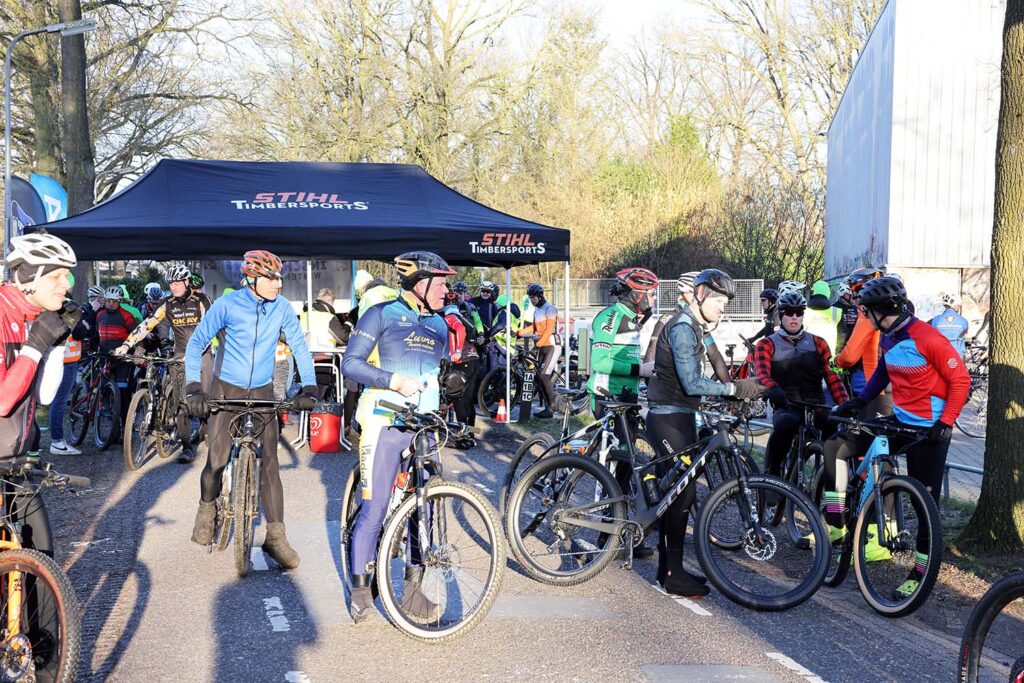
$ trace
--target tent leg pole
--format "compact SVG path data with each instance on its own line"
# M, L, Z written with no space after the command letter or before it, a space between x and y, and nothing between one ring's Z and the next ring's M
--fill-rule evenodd
M505 345L506 367L506 384L505 401L509 418L511 422L510 414L512 409L511 400L511 333L511 269L506 267L506 334Z
M307 260L306 264L307 304L306 327L308 332L310 326L309 321L312 314L313 297L312 280L312 260Z
M355 288L354 285L358 267L358 261L354 258L351 262L351 283L352 283L350 296L351 304L351 309L356 309L357 307Z
M570 271L570 264L567 260L565 263L565 303L564 308L565 330L565 338L563 341L564 362L565 372L564 381L566 389L570 387L570 346L571 330L570 303L569 299L570 291L569 283Z

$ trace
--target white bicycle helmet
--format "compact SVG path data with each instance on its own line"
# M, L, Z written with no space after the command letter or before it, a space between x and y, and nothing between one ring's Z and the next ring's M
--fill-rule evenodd
M112 300L121 301L124 297L122 291L119 286L111 286L106 288L103 295L105 299Z
M87 298L100 297L105 297L104 290L100 285L94 285L89 288L87 292Z
M176 264L169 269L167 277L169 282L187 281L191 276L191 272L189 268L183 264Z
M780 283L777 289L780 299L783 294L790 292L797 292L802 294L806 288L805 284L801 282L793 280L788 280Z
M144 287L144 292L147 297L152 300L163 298L164 293L162 288L159 283L151 282Z
M697 275L699 275L699 271L691 271L680 274L677 280L677 289L679 293L692 294L694 290L693 286L693 282Z
M77 262L73 249L66 242L45 232L38 232L11 238L11 250L5 259L9 270L13 275L13 280L18 286L33 283L41 276L57 268L74 268Z

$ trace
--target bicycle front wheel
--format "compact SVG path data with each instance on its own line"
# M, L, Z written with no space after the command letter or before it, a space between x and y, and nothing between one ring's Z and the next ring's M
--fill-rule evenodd
M979 683L990 680L1020 682L1024 673L1024 608L1018 601L1024 599L1024 572L1019 572L1006 577L992 586L973 610L965 627L960 652L958 681L962 683Z
M121 403L120 398L120 390L114 382L107 380L100 383L98 390L99 394L97 402L95 421L95 441L98 448L103 450L109 447L117 437L119 431Z
M85 440L93 413L90 409L90 396L87 385L79 378L73 386L64 415L64 432L66 436L66 442L75 447L80 446Z
M541 459L523 475L511 494L505 520L506 532L512 552L527 574L539 581L554 585L575 585L593 578L610 563L619 547L621 533L626 520L626 503L621 490L608 470L589 458L573 455L557 455Z
M256 489L255 456L247 447L242 447L234 464L232 493L233 501L234 531L234 557L236 569L239 577L244 577L249 573L256 516L253 512L258 508L256 503L259 493Z
M158 422L159 432L156 437L156 447L158 455L164 459L169 458L177 452L181 444L178 432L177 421L178 412L182 407L175 390L171 389L170 393L162 397L158 407L159 411ZM192 446L195 447L195 441Z
M36 550L20 549L0 553L0 620L2 639L0 646L0 673L5 681L32 680L49 683L70 683L76 676L81 636L81 612L72 587L67 577L53 559Z
M423 642L438 643L452 640L468 632L485 618L498 594L506 561L504 541L500 534L497 514L484 496L468 485L435 479L428 483L422 494L424 501L423 509L418 508L418 495L407 496L385 524L380 541L377 568L377 585L384 610L392 623L407 635Z
M884 616L893 617L905 616L919 608L928 597L939 572L942 555L942 541L938 507L922 483L910 477L894 476L882 482L881 495L884 525L878 529L876 507L879 503L878 488L871 494L858 517L854 534L854 571L862 593L871 607Z
M705 503L713 491L726 481L735 479L740 475L736 470L734 455L725 450L720 449L708 455L701 473L695 480L696 490L696 499L690 510L691 514L692 524L696 525L700 509ZM710 532L710 541L722 548L735 550L743 544L743 537L735 534L735 529L729 525L719 528L711 527ZM760 474L758 465L745 450L739 449L739 460L746 476Z
M517 450L510 462L503 481L499 496L499 510L500 518L504 518L507 508L508 498L515 485L526 471L538 460L545 455L555 453L558 441L552 436L546 433L541 432L529 436Z
M142 466L149 455L152 434L153 418L152 402L149 390L144 388L137 391L130 402L126 421L127 427L123 447L124 458L127 469L133 471Z
M477 404L484 413L494 417L497 413L499 401L504 399L506 394L506 367L496 367L486 374L481 382L477 392ZM519 403L521 391L521 381L518 373L514 371L511 378L511 403L505 407L509 412L513 406Z
M740 480L727 481L716 489L701 509L694 536L698 559L706 575L725 596L736 603L761 611L778 611L796 606L810 598L821 585L828 567L828 536L822 519L811 500L782 479L765 475L747 477L747 490L742 489ZM803 549L791 540L788 533L777 533L763 522L768 501L777 500L793 507L802 535L813 539L809 549ZM739 549L722 548L712 541L712 530L721 537L724 528L729 530L727 537L744 539Z

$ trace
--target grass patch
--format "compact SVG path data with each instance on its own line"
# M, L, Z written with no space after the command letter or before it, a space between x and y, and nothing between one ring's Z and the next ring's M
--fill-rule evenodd
M508 422L507 427L514 434L524 438L539 432L547 433L557 439L560 437L563 422L560 415L557 419L532 419L525 423L513 422ZM578 415L570 416L569 425L570 434L596 421L588 410Z
M950 498L942 501L941 512L944 552L944 562L954 566L963 571L973 574L986 581L995 581L1012 572L1024 569L1024 559L1018 554L1000 554L978 555L963 551L956 544L956 540L968 523L976 507L973 502Z

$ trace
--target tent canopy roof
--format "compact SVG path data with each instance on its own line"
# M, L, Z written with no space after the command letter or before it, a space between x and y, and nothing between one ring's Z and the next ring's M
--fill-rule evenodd
M286 258L372 259L389 261L399 253L415 250L434 251L456 265L509 266L569 259L569 232L520 219L475 202L437 180L417 165L393 164L286 162L248 162L165 159L114 197L76 216L39 226L69 242L81 260L239 258L247 249L266 249Z

